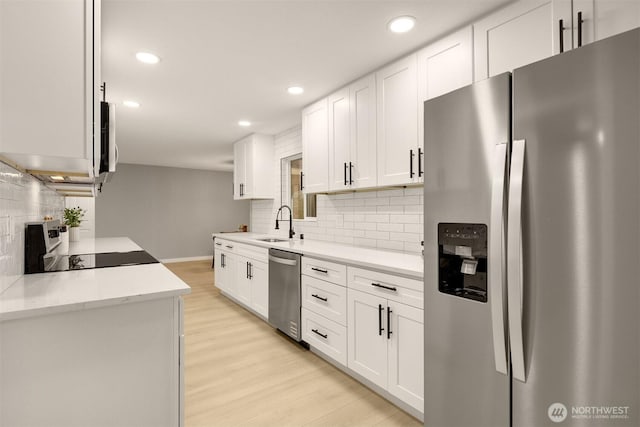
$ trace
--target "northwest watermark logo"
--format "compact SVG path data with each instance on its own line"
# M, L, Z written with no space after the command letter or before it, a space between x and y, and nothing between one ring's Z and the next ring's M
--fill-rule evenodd
M556 423L563 422L567 418L568 412L567 408L564 404L560 403L554 403L549 406L547 413L550 420Z
M564 421L569 417L573 419L590 420L629 420L630 406L572 406L570 412L564 404L557 402L552 404L548 407L547 414L550 420L555 423L560 423Z

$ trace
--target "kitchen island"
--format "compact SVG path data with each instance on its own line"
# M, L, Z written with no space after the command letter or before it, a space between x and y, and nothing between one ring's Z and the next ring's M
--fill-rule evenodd
M183 350L182 295L189 293L190 288L160 263L23 275L0 295L0 427L19 426L174 426L182 424L182 355ZM97 252L128 252L142 249L128 238L86 240L69 246L69 254Z

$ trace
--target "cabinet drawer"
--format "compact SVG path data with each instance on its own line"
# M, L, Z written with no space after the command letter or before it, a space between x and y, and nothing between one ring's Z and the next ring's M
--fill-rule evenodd
M246 244L234 243L234 252L238 254L255 260L264 262L268 264L268 249L262 247Z
M302 257L302 274L317 278L343 286L346 286L346 267L345 265L307 257Z
M422 281L354 267L349 267L347 271L348 281L348 288L354 289L394 301L403 303L421 309L424 307L423 296L423 290L424 286Z
M338 324L326 318L304 308L301 309L302 332L302 339L319 351L346 367L347 357L347 340L346 327Z
M325 317L342 325L346 325L346 288L321 280L306 276L302 276L302 307L312 311Z
M216 238L215 241L215 250L222 250L226 252L234 252L235 247L236 243L231 241L218 238Z

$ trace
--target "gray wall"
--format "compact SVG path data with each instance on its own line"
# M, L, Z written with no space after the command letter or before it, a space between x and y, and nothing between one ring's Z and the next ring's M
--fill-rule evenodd
M104 185L102 193L96 198L96 237L129 237L158 259L164 259L203 256L212 254L212 232L237 230L239 224L249 224L250 201L234 201L232 194L232 173L176 168L127 164L119 164L118 169L110 182Z

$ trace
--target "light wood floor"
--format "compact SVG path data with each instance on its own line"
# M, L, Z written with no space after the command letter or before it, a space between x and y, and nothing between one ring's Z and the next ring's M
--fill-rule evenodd
M168 264L168 268L191 286L193 292L185 297L185 427L232 426L403 426L419 427L423 424L312 353L295 344L264 322L220 294L213 284L214 274L209 260Z

